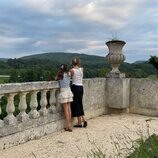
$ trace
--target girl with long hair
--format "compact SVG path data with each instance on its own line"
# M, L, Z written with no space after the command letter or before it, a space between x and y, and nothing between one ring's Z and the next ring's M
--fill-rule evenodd
M66 124L65 131L67 131L72 132L71 125L71 111L70 104L73 100L73 95L70 88L70 72L67 71L67 66L66 64L62 64L60 67L60 71L57 74L55 78L55 80L59 81L60 87L60 91L58 99L59 99L59 104L60 102L63 106L65 116L66 120Z

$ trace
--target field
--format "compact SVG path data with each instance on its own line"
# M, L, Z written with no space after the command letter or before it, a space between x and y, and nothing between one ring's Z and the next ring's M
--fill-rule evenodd
M9 76L6 76L0 75L0 84L5 83L7 83L9 79Z

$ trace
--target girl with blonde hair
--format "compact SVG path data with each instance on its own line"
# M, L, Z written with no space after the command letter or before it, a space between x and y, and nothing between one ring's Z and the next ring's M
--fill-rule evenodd
M84 90L83 92L83 69L84 68L80 67L80 59L78 58L74 58L72 61L73 67L70 71L72 78L72 83L71 90L74 96L73 97L73 102L71 103L71 107L72 117L77 117L78 123L73 127L86 127L87 125L87 121L85 121L84 116L83 102L82 102Z

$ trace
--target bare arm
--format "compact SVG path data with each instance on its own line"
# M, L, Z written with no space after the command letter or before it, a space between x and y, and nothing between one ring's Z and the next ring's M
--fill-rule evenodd
M58 72L55 77L55 80L58 81L60 80L60 73Z
M72 69L70 69L70 76L74 76L74 70Z
M56 75L55 77L55 81L58 81L59 79Z

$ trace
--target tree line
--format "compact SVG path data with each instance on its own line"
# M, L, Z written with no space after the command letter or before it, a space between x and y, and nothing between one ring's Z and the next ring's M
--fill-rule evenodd
M0 61L0 74L3 75L10 75L10 77L8 81L6 81L10 83L17 82L22 82L43 81L47 81L54 80L56 74L59 69L59 68L62 63L59 61L53 61L46 59L40 59L33 58L29 59L9 59L6 61ZM150 56L152 57L148 61L140 63L135 63L131 64L127 63L123 63L120 67L120 71L126 73L126 77L133 78L146 78L151 75L157 75L158 69L158 57L154 56ZM104 61L98 62L99 61L93 59L93 62L88 62L86 61L81 64L84 68L84 78L105 77L106 73L109 73L111 69L109 64ZM66 63L70 69L72 66L70 62L66 62L65 65Z

